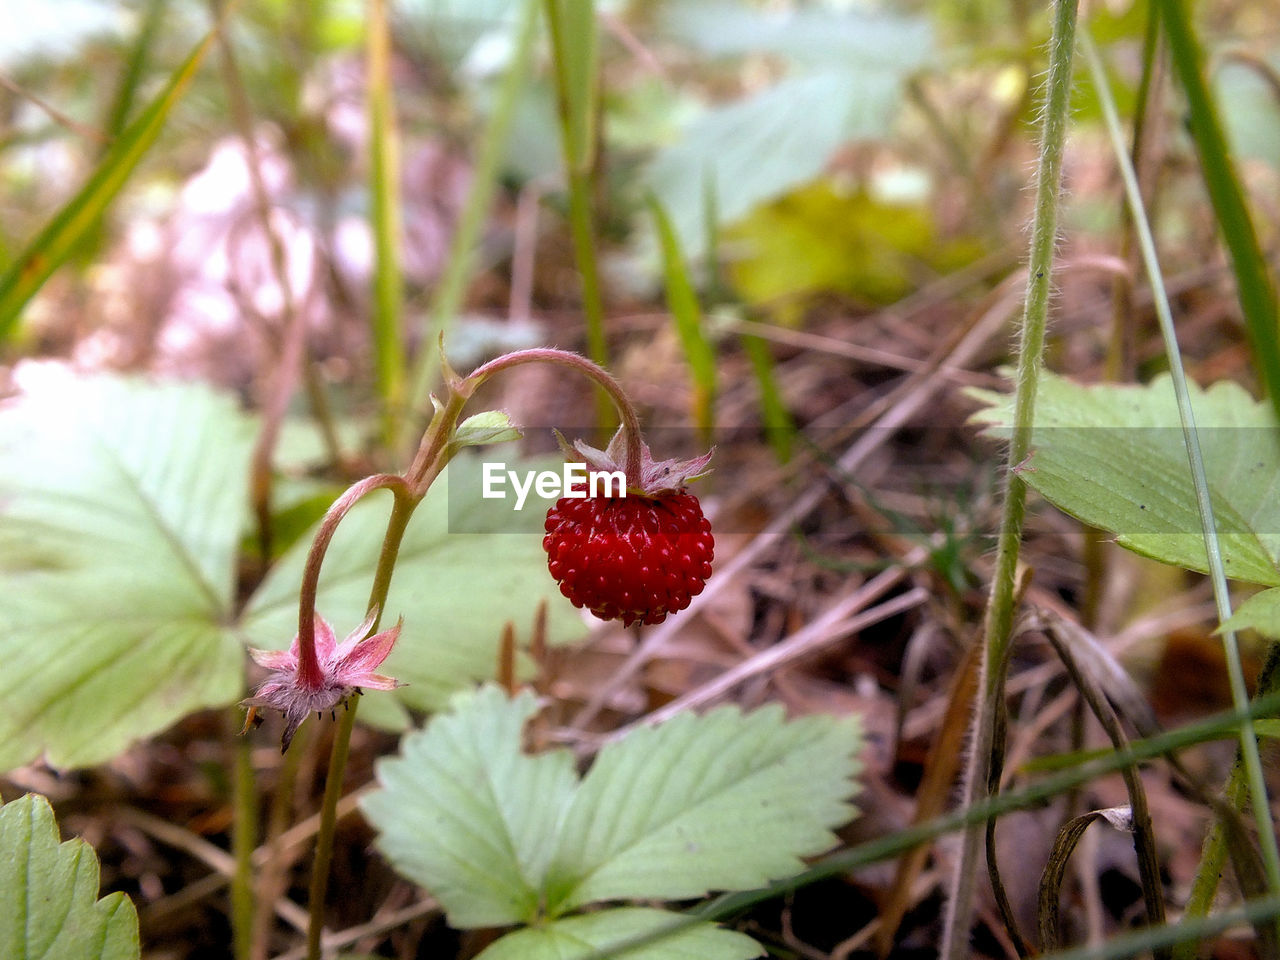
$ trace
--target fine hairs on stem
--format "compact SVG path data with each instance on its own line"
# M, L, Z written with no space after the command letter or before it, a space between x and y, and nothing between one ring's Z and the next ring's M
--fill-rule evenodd
M984 625L982 666L965 778L964 801L968 807L984 802L989 793L988 781L998 708L1003 700L1017 592L1017 567L1028 486L1018 471L1030 454L1030 440L1046 329L1057 226L1062 160L1068 117L1077 12L1076 0L1056 0L1044 101L1024 315L1019 340L1013 429L1009 449L1005 493L995 567ZM974 885L983 826L975 823L964 830L961 853L956 862L945 915L941 956L946 960L962 960L968 956Z

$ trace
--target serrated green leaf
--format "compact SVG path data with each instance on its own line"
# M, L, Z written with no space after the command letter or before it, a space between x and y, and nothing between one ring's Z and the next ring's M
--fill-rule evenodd
M243 689L243 649L225 626L231 617L237 545L245 506L251 426L231 399L201 387L103 377L66 383L22 398L0 412L0 587L6 599L0 610L0 694L0 771L41 756L56 766L88 765L109 759L133 740L159 731L190 711L233 701Z
M860 740L856 719L813 716L787 722L781 707L775 705L744 715L733 707L720 708L700 717L686 713L656 728L642 728L603 748L576 794L566 816L547 884L548 911L555 915L592 901L622 898L677 899L700 896L714 889L748 889L802 870L801 857L820 853L837 842L830 830L848 820L855 810L846 800L856 790L850 780L860 767L855 756Z
M531 757L521 753L522 727L537 710L536 697L527 692L510 701L500 689L491 686L458 697L454 711L435 716L425 729L403 738L400 757L379 762L377 772L381 788L361 801L365 814L379 831L378 847L400 873L433 892L455 928L486 927L533 921L540 907L540 885L555 842L558 824L576 783L573 756L561 749Z
M99 864L92 847L78 838L61 843L52 809L45 797L29 794L0 807L0 955L8 960L136 960L140 954L137 914L130 900L118 892L99 900Z
M490 410L468 417L457 427L452 442L457 447L485 445L516 440L521 438L523 434L519 426L514 423L506 412L499 410Z
M416 511L402 544L385 611L387 623L404 616L404 627L399 642L382 670L408 684L390 696L370 695L361 703L361 718L393 728L406 726L403 706L426 710L440 708L454 691L495 675L504 623L513 621L519 639L528 639L539 602L548 603L548 641L553 644L569 643L585 635L586 626L549 576L539 533L507 532L515 521L504 501L483 500L478 464L470 458L455 458ZM356 506L343 521L326 554L316 608L340 635L362 621L390 509L390 495L376 494ZM283 557L251 599L241 629L254 647L277 649L287 646L296 632L298 591L311 537L307 535ZM532 530L541 528L541 515L529 505L520 517Z
M476 960L572 960L649 933L680 919L678 915L656 909L636 908L620 908L567 918L561 918L535 928L520 930L503 937L481 953ZM659 941L627 952L626 960L748 960L765 955L760 945L746 935L721 929L706 923L688 928Z
M1233 631L1252 629L1271 639L1280 639L1280 589L1273 588L1261 592L1247 598L1226 621L1222 623L1216 632Z
M1167 377L1159 377L1150 386L1081 386L1045 373L1038 393L1030 462L1019 467L1026 482L1061 509L1094 526L1113 532L1120 545L1162 561L1202 572L1207 568L1203 538L1173 391ZM1228 381L1203 391L1189 383L1227 577L1272 586L1280 585L1280 439L1269 408L1254 401L1241 387ZM973 419L992 427L988 432L997 436L1011 424L1011 398L988 392L972 393L986 405Z

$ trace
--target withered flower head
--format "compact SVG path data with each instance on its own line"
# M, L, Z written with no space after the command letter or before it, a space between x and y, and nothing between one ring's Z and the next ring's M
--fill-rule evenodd
M394 678L374 672L389 655L399 637L403 618L392 628L365 638L377 615L376 609L341 642L337 643L331 626L317 614L314 641L315 658L319 668L318 675L309 675L304 667L300 638L296 635L288 651L250 649L250 654L257 663L271 671L253 696L242 701L241 705L250 708L246 727L253 722L257 708L280 710L286 719L281 752L287 749L300 725L310 713L329 711L362 688L390 690L404 684Z

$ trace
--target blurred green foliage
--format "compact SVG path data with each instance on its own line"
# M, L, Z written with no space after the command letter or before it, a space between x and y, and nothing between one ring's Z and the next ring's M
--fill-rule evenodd
M897 203L876 199L864 190L840 190L832 180L823 178L756 210L725 231L724 241L732 259L729 274L735 291L749 305L764 307L780 321L796 324L809 300L831 292L870 305L887 304L905 295L930 276L952 271L972 261L985 251L977 239L941 237L928 206L919 202Z

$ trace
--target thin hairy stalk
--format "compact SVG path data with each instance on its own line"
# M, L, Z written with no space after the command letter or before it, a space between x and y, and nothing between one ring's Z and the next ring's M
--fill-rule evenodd
M480 234L491 205L516 106L527 79L536 31L538 0L524 0L514 49L496 98L493 111L481 137L470 186L451 244L445 269L432 300L429 312L429 325L411 376L408 396L410 412L424 407L435 369L435 357L431 347L438 342L459 310L478 251Z
M1041 134L1025 305L1019 340L1013 429L1009 449L1005 496L994 573L984 624L984 649L978 699L965 781L965 804L978 804L986 798L998 704L1003 701L1017 589L1017 567L1028 486L1018 471L1031 454L1030 441L1047 322L1057 225L1062 161L1068 118L1077 9L1075 0L1056 0ZM945 915L942 958L957 960L967 956L978 851L983 832L980 823L965 830Z
M569 51L565 35L565 17L559 0L544 0L544 10L551 42L554 78L557 96L559 127L566 170L570 226L576 261L581 281L582 307L586 324L587 354L597 364L607 364L607 348L604 329L604 307L596 253L596 243L591 201L591 154L575 135L575 120L570 103L584 98L570 88ZM597 393L598 424L603 430L609 425L609 411L605 400ZM586 77L583 82L596 83L596 77Z
M301 758L309 753L312 726L304 725L295 738L292 749L283 755L277 774L277 781L267 813L266 839L262 848L264 859L259 870L257 888L258 903L273 904L284 891L286 867L293 857L285 858L282 838L293 810L295 790ZM267 960L272 920L272 913L268 910L259 910L254 917L249 960Z
M255 779L251 761L251 742L246 738L234 736L239 726L239 712L238 708L226 720L233 754L232 796L233 800L232 853L234 860L234 870L230 886L231 918L233 948L235 960L250 960L255 919L254 874L252 859L258 831L258 802Z
M1231 616L1231 605L1207 478L1173 322L1154 243L1133 170L1123 146L1119 121L1100 58L1087 33L1084 37L1084 49L1118 161L1145 266L1154 294L1154 303L1164 343L1187 451L1219 622L1225 623ZM1280 855L1262 771L1255 731L1251 722L1245 722L1240 731L1240 748L1249 782L1254 818L1258 829L1270 892L1280 895ZM1233 703L1240 710L1250 701L1234 630L1221 630Z
M337 726L326 774L326 781L309 891L309 918L307 942L308 960L320 960L324 907L333 852L337 818L337 807L342 793L344 772L349 753L350 742L360 698L355 696L348 703ZM370 631L376 632L384 609L398 552L410 519L420 499L398 494L394 501L378 562L367 608L375 617Z

